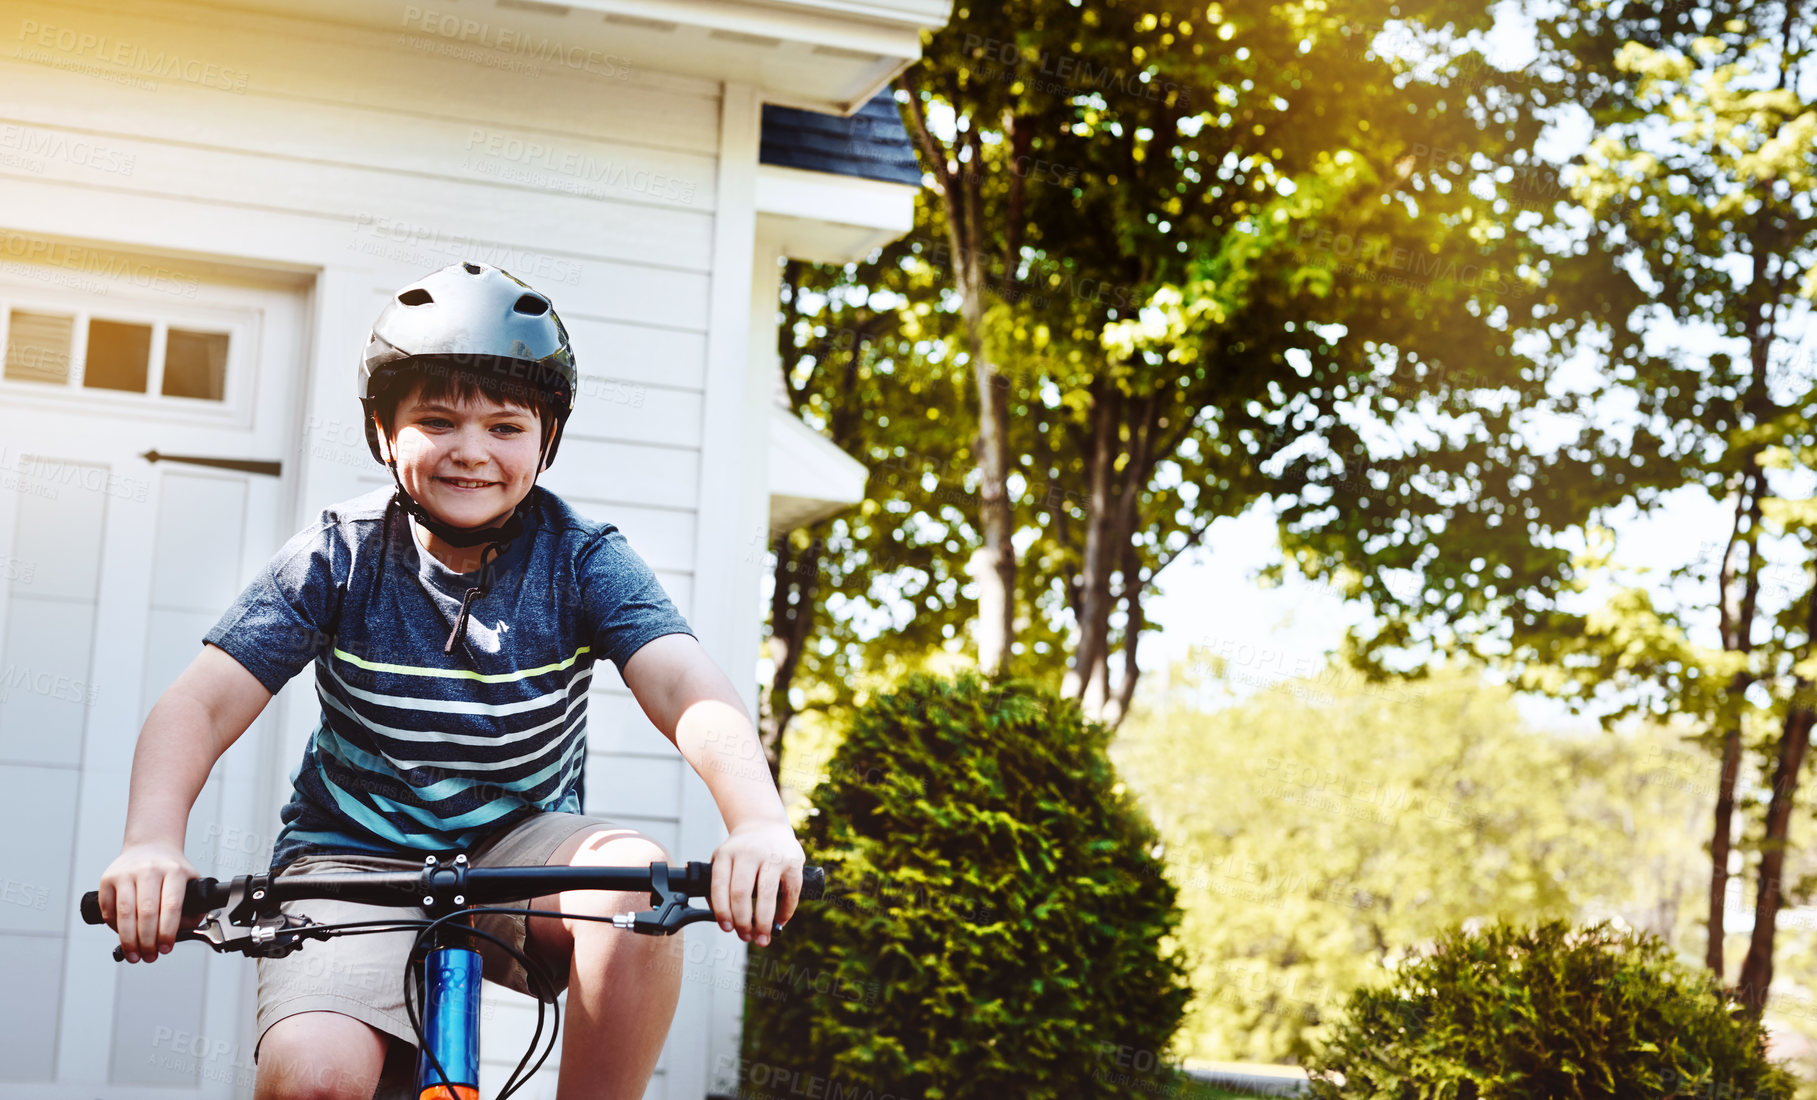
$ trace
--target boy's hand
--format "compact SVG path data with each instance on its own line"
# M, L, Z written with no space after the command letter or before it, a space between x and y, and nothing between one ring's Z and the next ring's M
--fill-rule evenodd
M162 840L128 845L102 875L98 891L98 904L105 922L120 934L121 947L127 962L151 961L173 949L178 931L193 929L202 922L202 915L184 917L182 911L187 882L200 877L198 870L187 860L180 846Z
M804 853L787 822L767 820L740 824L713 853L710 905L723 931L736 929L741 939L761 947L768 944L773 922L786 923L797 906L803 878Z

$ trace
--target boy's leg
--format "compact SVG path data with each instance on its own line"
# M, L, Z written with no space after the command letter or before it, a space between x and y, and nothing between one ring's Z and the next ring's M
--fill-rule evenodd
M331 1011L311 1011L285 1017L272 1024L261 1039L253 1100L369 1100L373 1099L393 1038L349 1016Z
M256 1089L260 1096L338 1095L343 1070L363 1084L359 1100L370 1100L383 1068L401 1061L414 1068L414 1037L404 1005L404 971L412 936L406 931L306 941L288 956L258 959L258 1004L253 1058L257 1068ZM330 924L367 920L424 918L421 908L375 906L325 898L283 902L282 911ZM364 856L306 856L286 869L280 879L315 873L410 869L421 864ZM377 1052L369 1067L358 1052L367 1045ZM344 1043L324 1034L324 1028L349 1037ZM341 1050L355 1051L353 1058L343 1061Z
M636 1100L644 1094L668 1032L679 997L682 974L682 937L641 936L597 921L527 917L523 944L527 954L546 965L559 987L565 982L568 993L557 1100L577 1100L581 1097ZM641 866L671 859L659 844L633 830L579 815L540 815L544 820L526 819L525 834L504 837L475 856L475 866L526 863L525 851L547 850L545 841L566 831L567 837L540 861L547 865ZM649 908L648 894L571 891L532 899L526 907L597 916Z

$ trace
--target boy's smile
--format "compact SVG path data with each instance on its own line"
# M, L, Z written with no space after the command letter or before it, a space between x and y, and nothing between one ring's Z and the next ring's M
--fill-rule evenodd
M541 433L538 415L526 408L481 397L466 402L448 398L423 402L420 383L396 406L394 435L380 444L396 457L398 476L406 491L437 519L457 528L474 528L503 525L534 484ZM419 528L419 542L435 557L459 573L478 568L481 547L455 548Z

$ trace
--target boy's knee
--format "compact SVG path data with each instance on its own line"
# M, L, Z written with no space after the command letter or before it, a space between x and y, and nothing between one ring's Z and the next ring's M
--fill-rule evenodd
M255 1100L371 1100L379 1080L390 1044L389 1037L359 1020L333 1012L304 1012L277 1021L266 1032L258 1047Z
M671 863L670 855L662 845L652 838L628 829L620 828L602 828L585 837L569 863L576 866L645 866L654 862Z

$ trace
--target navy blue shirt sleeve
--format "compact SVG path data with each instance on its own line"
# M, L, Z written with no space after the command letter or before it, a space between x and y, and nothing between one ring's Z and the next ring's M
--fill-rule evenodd
M261 574L252 581L204 637L203 642L217 646L245 666L273 695L329 646L334 638L339 601L337 557L344 558L334 516L325 513L318 524L297 534L281 548Z
M609 527L589 544L577 560L586 624L595 658L612 661L622 675L625 662L647 642L671 633L694 634L652 571L617 529Z

